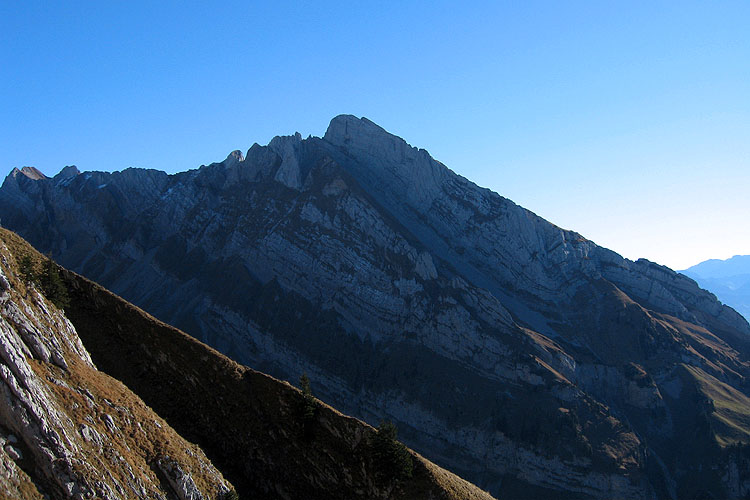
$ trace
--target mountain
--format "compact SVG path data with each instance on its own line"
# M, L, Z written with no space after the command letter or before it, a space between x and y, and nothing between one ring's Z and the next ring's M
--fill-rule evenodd
M2 498L89 498L228 499L235 486L241 498L292 498L492 500L488 494L409 450L403 451L413 463L412 477L396 478L377 451L377 435L371 427L313 399L307 399L294 387L238 364L183 333L164 324L87 279L51 264L15 234L0 228L0 394L0 447ZM64 292L49 286L42 269L53 269ZM55 306L61 292L66 298L64 311ZM306 417L302 412L306 405L312 410ZM40 278L30 281L28 275L36 273Z
M0 390L0 484L3 498L31 499L54 498L163 498L196 499L221 498L233 488L198 447L185 440L134 393L117 380L98 370L69 319L29 282L19 268L22 256L35 254L29 246L7 230L0 230Z
M738 255L726 260L712 259L698 264L680 272L693 279L703 288L712 292L723 302L732 307L746 318L750 318L750 256Z
M384 418L396 422L403 440L426 457L504 498L738 498L750 492L748 374L750 327L745 319L685 276L646 260L631 262L571 231L563 230L493 192L479 187L365 118L334 117L324 137L278 136L266 146L254 145L244 154L235 150L224 161L173 175L135 168L113 173L83 172L69 166L51 179L15 169L0 187L1 221L62 263L242 363L289 381L308 373L319 397L337 408L374 424Z

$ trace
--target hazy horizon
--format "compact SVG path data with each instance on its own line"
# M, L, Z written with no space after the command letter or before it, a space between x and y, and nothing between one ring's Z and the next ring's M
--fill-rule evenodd
M83 170L119 170L132 166L175 172L222 160L233 148L245 151L255 142L266 144L274 135L322 135L331 117L343 113L364 116L435 157L457 173L508 198L561 227L572 230L631 259L643 257L678 270L705 261L750 253L750 232L743 230L750 207L750 36L746 30L750 4L735 1L712 6L694 2L665 5L614 3L604 5L585 3L475 4L457 9L447 3L356 5L346 4L249 6L230 2L219 7L167 2L93 5L83 2L64 5L33 2L0 6L2 78L0 85L0 166L8 173L13 167L35 166L48 176L73 163Z

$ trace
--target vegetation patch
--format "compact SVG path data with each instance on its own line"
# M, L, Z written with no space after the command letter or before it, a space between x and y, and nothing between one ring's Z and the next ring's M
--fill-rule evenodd
M310 381L307 375L303 373L300 378L300 387L302 399L300 411L301 415L301 421L304 429L304 433L307 438L311 438L313 435L315 418L317 413L318 405L316 400L312 393Z
M412 477L414 466L411 454L405 445L397 440L397 428L391 421L381 421L376 433L372 436L372 448L374 457L379 470L388 477L392 477L400 480Z
M744 394L695 366L684 365L686 369L697 382L700 392L704 394L706 398L705 402L706 412L710 418L711 428L719 445L725 447L734 444L750 442L750 399Z
M26 282L32 283L41 291L44 296L59 308L63 309L70 305L70 301L66 287L61 278L61 269L49 255L40 259L35 259L28 253L24 253L20 258L18 264L20 272Z

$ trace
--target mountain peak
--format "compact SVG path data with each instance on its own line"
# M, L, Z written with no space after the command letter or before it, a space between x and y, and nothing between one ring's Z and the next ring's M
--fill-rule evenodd
M282 162L276 174L275 179L288 187L297 190L301 189L303 182L303 178L298 159L298 153L302 138L300 133L296 132L293 136L278 136L273 138L269 144L269 148L280 156Z
M334 146L341 147L351 151L356 151L383 161L402 164L427 161L434 161L426 150L413 147L402 138L389 132L380 126L365 117L359 118L352 115L339 115L332 119L323 139Z
M225 163L229 163L240 162L244 161L244 157L243 153L239 150L234 150L229 154L225 160Z
M20 169L16 168L11 171L10 176L14 177L14 178L21 174L32 180L39 180L47 178L43 173L34 167L25 166Z
M252 146L244 162L171 177L151 170L148 182L133 170L110 176L92 171L85 183L14 181L0 188L1 222L29 236L33 243L119 293L136 297L142 306L226 350L244 364L266 367L291 381L304 371L315 375L321 395L346 411L375 420L389 419L409 429L408 442L465 472L503 497L518 498L533 486L548 497L649 498L685 497L709 492L716 498L742 498L750 489L731 471L746 468L739 455L723 446L747 441L750 430L750 324L694 282L648 260L628 261L570 231L565 231L487 189L481 188L367 119L344 114L333 119L324 137L304 141L299 134L276 137L266 146ZM693 470L717 470L697 488ZM123 366L121 349L111 349L113 367ZM255 464L279 471L277 459ZM240 377L237 394L247 391L247 381ZM672 465L676 452L687 461ZM236 421L263 421L250 415ZM168 408L185 413L170 400ZM248 450L247 441L232 449ZM305 429L298 419L294 433ZM237 415L230 405L222 412Z
M365 117L359 118L353 115L343 114L337 116L332 119L323 138L330 143L340 146L351 142L360 140L364 138L372 138L378 136L390 137L394 139L403 140L389 133L381 127Z
M71 178L76 176L81 173L75 165L71 165L63 168L54 178L59 180L63 180Z
M736 255L728 259L710 259L699 263L686 269L682 272L691 276L699 276L702 278L722 278L746 274L750 268L750 255Z
M448 174L448 169L430 157L426 150L413 147L400 137L390 133L367 118L360 118L350 115L339 115L332 120L323 139L335 148L347 151L348 155L357 158L357 162L361 167L360 173L364 182L383 190L387 196L394 195L396 203L407 199L415 208L427 209L441 190L442 183ZM360 167L352 166L355 170Z

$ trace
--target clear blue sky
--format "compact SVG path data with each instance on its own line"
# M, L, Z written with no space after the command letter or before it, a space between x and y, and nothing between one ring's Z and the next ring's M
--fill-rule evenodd
M174 172L221 160L231 151L293 132L322 136L330 119L341 112L365 116L430 153L457 172L496 191L561 226L574 230L630 258L645 257L678 269L706 260L750 252L750 2L489 2L466 5L444 2L268 2L264 5L225 1L218 7L202 2L0 2L0 170L32 164L50 176L71 163L83 170L116 170L135 165Z

